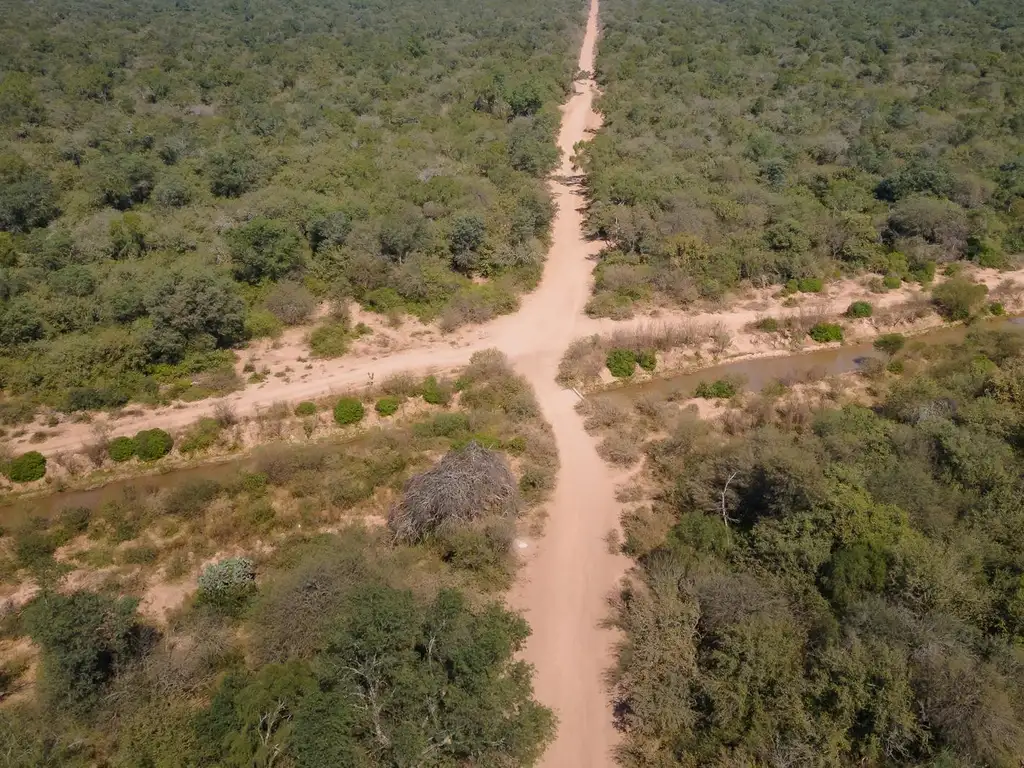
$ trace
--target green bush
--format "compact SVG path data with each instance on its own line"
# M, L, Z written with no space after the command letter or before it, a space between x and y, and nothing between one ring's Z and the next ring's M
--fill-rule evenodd
M344 397L338 401L333 410L334 419L337 424L342 425L349 425L357 423L363 419L365 415L365 410L363 405L357 398L349 397Z
M843 331L841 325L833 323L821 322L810 328L809 334L814 341L821 343L835 342L843 340Z
M991 315L996 316L1002 316L1006 315L1006 310L1004 306L1001 302L991 302L988 306L988 310Z
M656 369L657 363L657 358L655 350L643 350L637 352L635 358L638 365L644 370L648 372L652 372Z
M696 388L695 393L696 397L707 399L727 399L736 395L738 391L738 386L736 382L725 379L721 379L711 382L700 382Z
M779 331L780 327L778 319L774 317L764 317L756 322L755 327L760 331L773 333Z
M898 333L887 333L878 337L873 343L874 348L891 356L899 352L904 346L906 342L905 335Z
M181 438L179 442L179 451L186 455L206 450L215 445L222 429L220 423L214 418L202 418L187 431Z
M892 360L887 364L886 369L889 372L897 375L901 375L904 371L904 365L902 360L896 359L897 360Z
M422 397L427 403L435 405L446 405L450 402L452 395L452 386L446 382L441 382L434 376L428 376L424 381L421 388Z
M902 281L900 277L896 275L887 275L883 278L882 283L885 289L891 290L900 288Z
M461 433L467 433L470 428L469 418L465 413L437 413L427 420L414 425L413 430L416 435L422 437L453 437Z
M959 321L966 320L973 316L986 296L988 290L986 285L974 283L967 279L955 277L935 287L932 292L933 301L937 309L942 316L951 321Z
M115 438L108 443L108 454L112 460L119 463L127 461L135 456L136 450L135 442L131 437L121 436Z
M401 404L400 398L388 396L378 400L375 406L375 409L380 416L391 416L397 412Z
M620 348L609 351L606 360L606 364L610 372L617 378L626 378L630 377L634 374L636 365L636 354L631 350Z
M873 312L873 307L869 302L863 301L856 301L851 303L845 313L846 316L850 318L867 318L872 316Z
M799 279L797 285L799 292L806 293L819 293L823 291L824 287L823 281L819 278L811 277Z
M337 322L326 322L313 330L309 335L308 342L312 356L319 358L334 358L342 356L348 351L350 339L347 324Z
M6 468L5 473L10 481L18 483L31 482L42 478L46 472L46 459L39 451L29 451L10 461Z
M232 557L207 566L199 576L197 598L200 604L208 605L227 615L234 616L239 614L256 591L256 573L253 561L243 557Z
M134 439L135 453L142 461L149 462L155 461L168 454L173 446L173 439L170 434L163 430L158 429L143 430L137 433Z
M316 404L310 401L304 401L295 406L294 414L299 417L313 416L316 415L318 410Z

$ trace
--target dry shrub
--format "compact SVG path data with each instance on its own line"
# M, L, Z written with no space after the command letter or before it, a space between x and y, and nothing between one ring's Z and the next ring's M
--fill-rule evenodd
M989 298L993 300L1001 303L1008 307L1018 308L1024 298L1024 284L1018 282L1012 279L1005 279L998 284L989 294Z
M623 424L627 417L625 410L613 402L600 398L583 399L576 405L576 410L584 416L584 427L589 432L597 431Z
M396 397L414 397L419 393L420 387L420 380L407 372L401 372L390 376L384 379L380 386L380 390L383 394Z
M618 431L608 433L599 445L597 449L598 454L606 461L616 466L627 467L632 466L640 457L640 448L642 444L642 439L636 435Z
M402 500L390 511L388 523L396 541L413 542L420 541L439 531L475 520L489 514L510 517L519 513L520 499L516 480L502 454L486 449L473 441L460 450L448 452L434 468L410 479L406 484Z
M221 401L214 406L213 413L213 417L223 429L235 425L238 421L238 416L233 406L227 402Z
M600 337L596 335L574 340L569 346L559 364L557 381L565 386L570 386L587 382L598 378L605 363L604 346Z
M682 347L696 346L713 339L724 330L719 322L710 324L691 322L674 323L662 322L648 322L629 329L618 330L604 339L604 350L613 348L642 349L653 349L662 352Z
M923 296L916 296L899 303L876 310L873 323L877 326L889 326L912 322L934 314L934 308L928 298Z

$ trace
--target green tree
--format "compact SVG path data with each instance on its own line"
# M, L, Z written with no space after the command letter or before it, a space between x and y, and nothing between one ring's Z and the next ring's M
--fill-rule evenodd
M48 701L55 706L84 713L96 706L104 689L124 666L145 647L146 634L136 613L137 600L130 598L115 599L84 591L77 591L69 594L44 593L27 606L22 618L26 631L42 652L41 680Z
M15 232L24 232L34 228L45 226L60 214L56 188L45 174L31 168L15 154L0 154L0 230Z
M272 219L256 218L229 232L227 236L231 253L234 274L236 279L253 284L265 280L276 280L293 272L302 265L302 256L298 234L285 222Z

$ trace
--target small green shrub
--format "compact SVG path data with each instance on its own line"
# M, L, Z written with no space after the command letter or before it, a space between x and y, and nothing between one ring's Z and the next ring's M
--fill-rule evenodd
M904 365L902 360L892 360L886 365L886 370L893 374L900 375L904 372Z
M869 302L863 301L856 301L851 303L845 313L848 318L867 318L872 316L873 312L873 307Z
M317 407L316 404L310 401L302 401L294 408L294 414L299 417L303 417L316 415L317 411Z
M52 563L52 557L57 548L57 543L54 538L42 531L29 529L21 531L15 538L14 547L14 555L19 565L34 572L45 571Z
M1006 315L1006 311L1004 305L1000 302L993 302L989 304L988 309L989 313L994 316L1002 316Z
M338 425L349 425L357 423L363 419L365 415L365 410L363 405L357 398L349 397L344 397L339 400L335 406L333 411L334 419Z
M606 364L610 372L617 378L626 378L630 377L634 374L636 365L636 354L631 350L620 348L609 351L606 360Z
M29 451L15 458L7 465L5 473L10 481L18 483L31 482L42 478L46 472L46 459L39 451Z
M791 295L797 293L799 290L799 281L794 279L785 282L783 293L787 295Z
M328 322L317 327L309 334L308 342L312 356L319 358L334 358L342 356L348 351L350 338L346 323Z
M900 277L896 275L886 275L882 281L883 287L888 290L892 290L900 288L902 281Z
M453 437L461 433L468 433L470 426L468 416L463 413L438 413L426 421L415 424L413 428L414 434L421 437Z
M760 331L773 333L779 331L780 327L778 319L774 317L764 317L757 321L755 325L755 328Z
M137 433L134 439L135 453L142 461L149 462L155 461L168 454L173 446L173 439L170 434L163 430L158 429L143 430Z
M824 288L823 282L820 278L810 277L797 280L797 286L800 293L820 293Z
M209 449L216 444L221 432L221 425L215 418L202 418L190 428L181 439L179 443L179 451L183 454L188 455Z
M252 560L242 557L232 557L210 565L205 568L198 579L198 603L211 606L219 612L236 617L244 608L247 602L256 592L255 580L256 576L255 566Z
M878 337L873 343L875 349L892 356L899 352L904 346L906 342L905 335L898 333L887 333Z
M724 379L720 379L712 382L700 382L695 391L695 396L700 398L709 399L727 399L737 395L738 387L735 382Z
M963 278L954 277L935 287L932 293L933 302L941 315L951 321L960 321L969 319L977 310L987 294L987 286L975 283Z
M648 372L652 372L656 369L657 363L657 358L655 350L641 350L635 356L636 362L642 369Z
M809 334L814 341L821 343L835 342L843 340L843 331L841 325L834 323L820 322L810 329Z
M378 400L375 406L375 409L379 415L387 417L395 414L398 410L401 404L401 402L398 397L384 397Z
M450 402L452 395L452 386L446 382L441 382L434 376L428 376L424 381L421 389L422 397L427 403L435 405L446 405Z
M134 457L136 452L135 442L131 437L121 436L110 441L108 445L108 454L112 460L119 463L127 461Z

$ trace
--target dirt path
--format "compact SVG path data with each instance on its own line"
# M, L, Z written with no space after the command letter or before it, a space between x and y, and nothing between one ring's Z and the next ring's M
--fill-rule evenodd
M607 614L606 598L628 566L625 557L610 554L604 536L619 525L619 507L615 500L615 481L608 466L600 459L575 410L576 395L554 383L558 362L567 345L581 333L593 259L601 244L584 240L582 227L585 199L578 184L550 182L556 206L552 242L541 287L524 301L518 333L528 332L532 349L529 355L509 354L515 366L533 385L545 417L554 430L561 466L543 535L527 559L508 602L524 612L534 631L524 655L536 667L535 688L539 700L554 709L560 721L556 740L541 762L552 768L595 768L614 764L611 754L616 735L602 677L612 657L613 634L599 626ZM564 107L559 142L563 155L562 176L572 175L571 148L601 123L591 107L597 87L591 79L578 82L576 93ZM592 0L579 62L579 69L592 72L596 42L598 1Z

